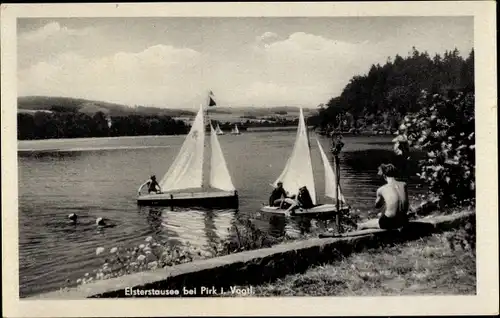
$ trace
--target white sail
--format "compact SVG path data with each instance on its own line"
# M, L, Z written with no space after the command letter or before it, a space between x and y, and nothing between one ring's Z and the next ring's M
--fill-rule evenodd
M205 132L203 106L201 106L192 124L191 129L186 138L177 156L167 172L159 183L163 191L168 191L202 187L203 177L203 159Z
M279 181L283 182L284 189L289 192L289 195L297 195L299 188L303 186L306 186L310 193L311 198L314 204L316 204L316 194L313 173L308 135L303 113L302 108L300 110L299 123L294 147L291 155L287 162L285 168L279 177L273 184L275 187Z
M239 134L239 131L237 125L235 124L234 132L235 134Z
M220 127L218 123L217 122L216 133L220 135L223 134L224 134Z
M224 158L219 141L218 140L216 132L210 123L211 133L211 150L210 173L210 178L209 182L212 187L226 191L234 191L235 189L230 176L225 159Z
M333 199L337 201L337 176L335 171L332 167L318 139L317 142L320 152L324 168L325 178L325 196ZM340 202L345 203L345 199L343 195L339 185L339 198Z

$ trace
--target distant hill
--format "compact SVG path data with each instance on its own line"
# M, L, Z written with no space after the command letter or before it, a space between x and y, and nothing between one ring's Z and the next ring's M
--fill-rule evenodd
M113 103L75 98L43 96L28 96L24 97L18 97L18 112L46 111L63 112L79 112L89 114L93 114L100 111L111 116L129 115L133 114L142 115L165 115L173 117L191 117L195 115L195 111L182 109L169 109L154 107L139 106L133 107L125 105ZM300 108L288 106L264 107L218 107L209 108L209 113L214 120L240 121L243 118L262 118L274 116L278 116L286 118L296 118ZM305 108L303 109L305 116L317 110Z
M274 115L278 113L299 113L299 107L286 106L264 107L248 106L246 107L215 107L210 109L211 113L238 114L239 115L246 114L254 116L267 116ZM313 109L303 108L305 114L311 111L315 111Z
M28 110L32 111L49 110L57 112L80 112L88 114L93 114L100 111L111 116L129 115L133 114L142 115L165 115L173 117L186 116L192 116L196 113L192 111L179 109L168 109L153 107L148 107L142 106L132 107L125 105L100 101L63 97L35 96L28 96L24 97L18 97L18 110L26 112Z

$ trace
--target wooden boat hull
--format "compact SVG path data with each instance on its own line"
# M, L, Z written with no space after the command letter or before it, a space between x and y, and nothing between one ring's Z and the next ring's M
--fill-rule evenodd
M309 209L298 208L290 215L306 215L311 216L318 215L335 214L337 213L337 209L335 204L319 204L314 207ZM267 206L261 207L260 211L265 213L278 214L285 215L286 209L278 207ZM339 211L349 211L349 207L341 207Z
M220 191L216 192L186 192L172 193L150 194L142 195L137 198L137 204L144 206L177 206L181 207L194 206L213 208L237 208L239 203L238 195L237 191Z

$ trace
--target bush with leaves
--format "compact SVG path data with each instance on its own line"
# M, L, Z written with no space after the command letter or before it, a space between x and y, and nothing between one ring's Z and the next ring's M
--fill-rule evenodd
M468 222L462 227L459 228L454 231L446 233L444 236L447 241L448 245L451 250L461 250L470 253L475 256L476 250L476 225L475 220L471 220L473 221Z
M196 259L200 259L214 256L188 244L184 246L167 245L167 242L160 242L150 236L146 238L144 243L132 248L125 248L113 247L108 251L102 247L96 248L96 255L103 257L103 264L91 274L87 273L81 278L77 279L76 284L85 284L97 280L107 279L137 272L159 268L190 262Z
M240 221L240 224L236 224L231 227L231 231L234 235L233 239L221 241L209 244L209 249L212 256L221 256L239 252L269 247L287 240L283 237L277 238L257 228L257 226L249 219L245 219Z
M474 105L474 93L467 92L450 93L446 96L441 94L428 95L424 90L419 100L421 107L420 111L405 116L403 122L398 130L398 135L394 140L396 153L407 158L411 147L426 152L426 157L419 162L420 171L417 175L429 186L429 190L440 199L442 206L470 205L475 203L475 146Z
M161 241L156 239L151 236L147 237L144 242L137 246L128 248L116 247L107 250L103 247L97 247L96 252L96 256L102 257L103 261L102 265L91 273L87 273L76 281L77 285L89 283L93 281L108 279L142 271L152 270L194 261L194 260L205 259L243 251L267 247L277 244L284 240L277 239L260 230L249 220L244 220L240 226L234 225L231 230L236 234L234 240L220 241L208 245L208 249L201 249L188 243L184 245L172 245L165 241Z

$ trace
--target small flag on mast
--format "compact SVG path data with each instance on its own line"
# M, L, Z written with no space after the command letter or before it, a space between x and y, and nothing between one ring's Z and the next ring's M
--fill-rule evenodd
M214 95L212 91L209 91L209 101L208 105L209 107L216 106L216 101L215 103Z

